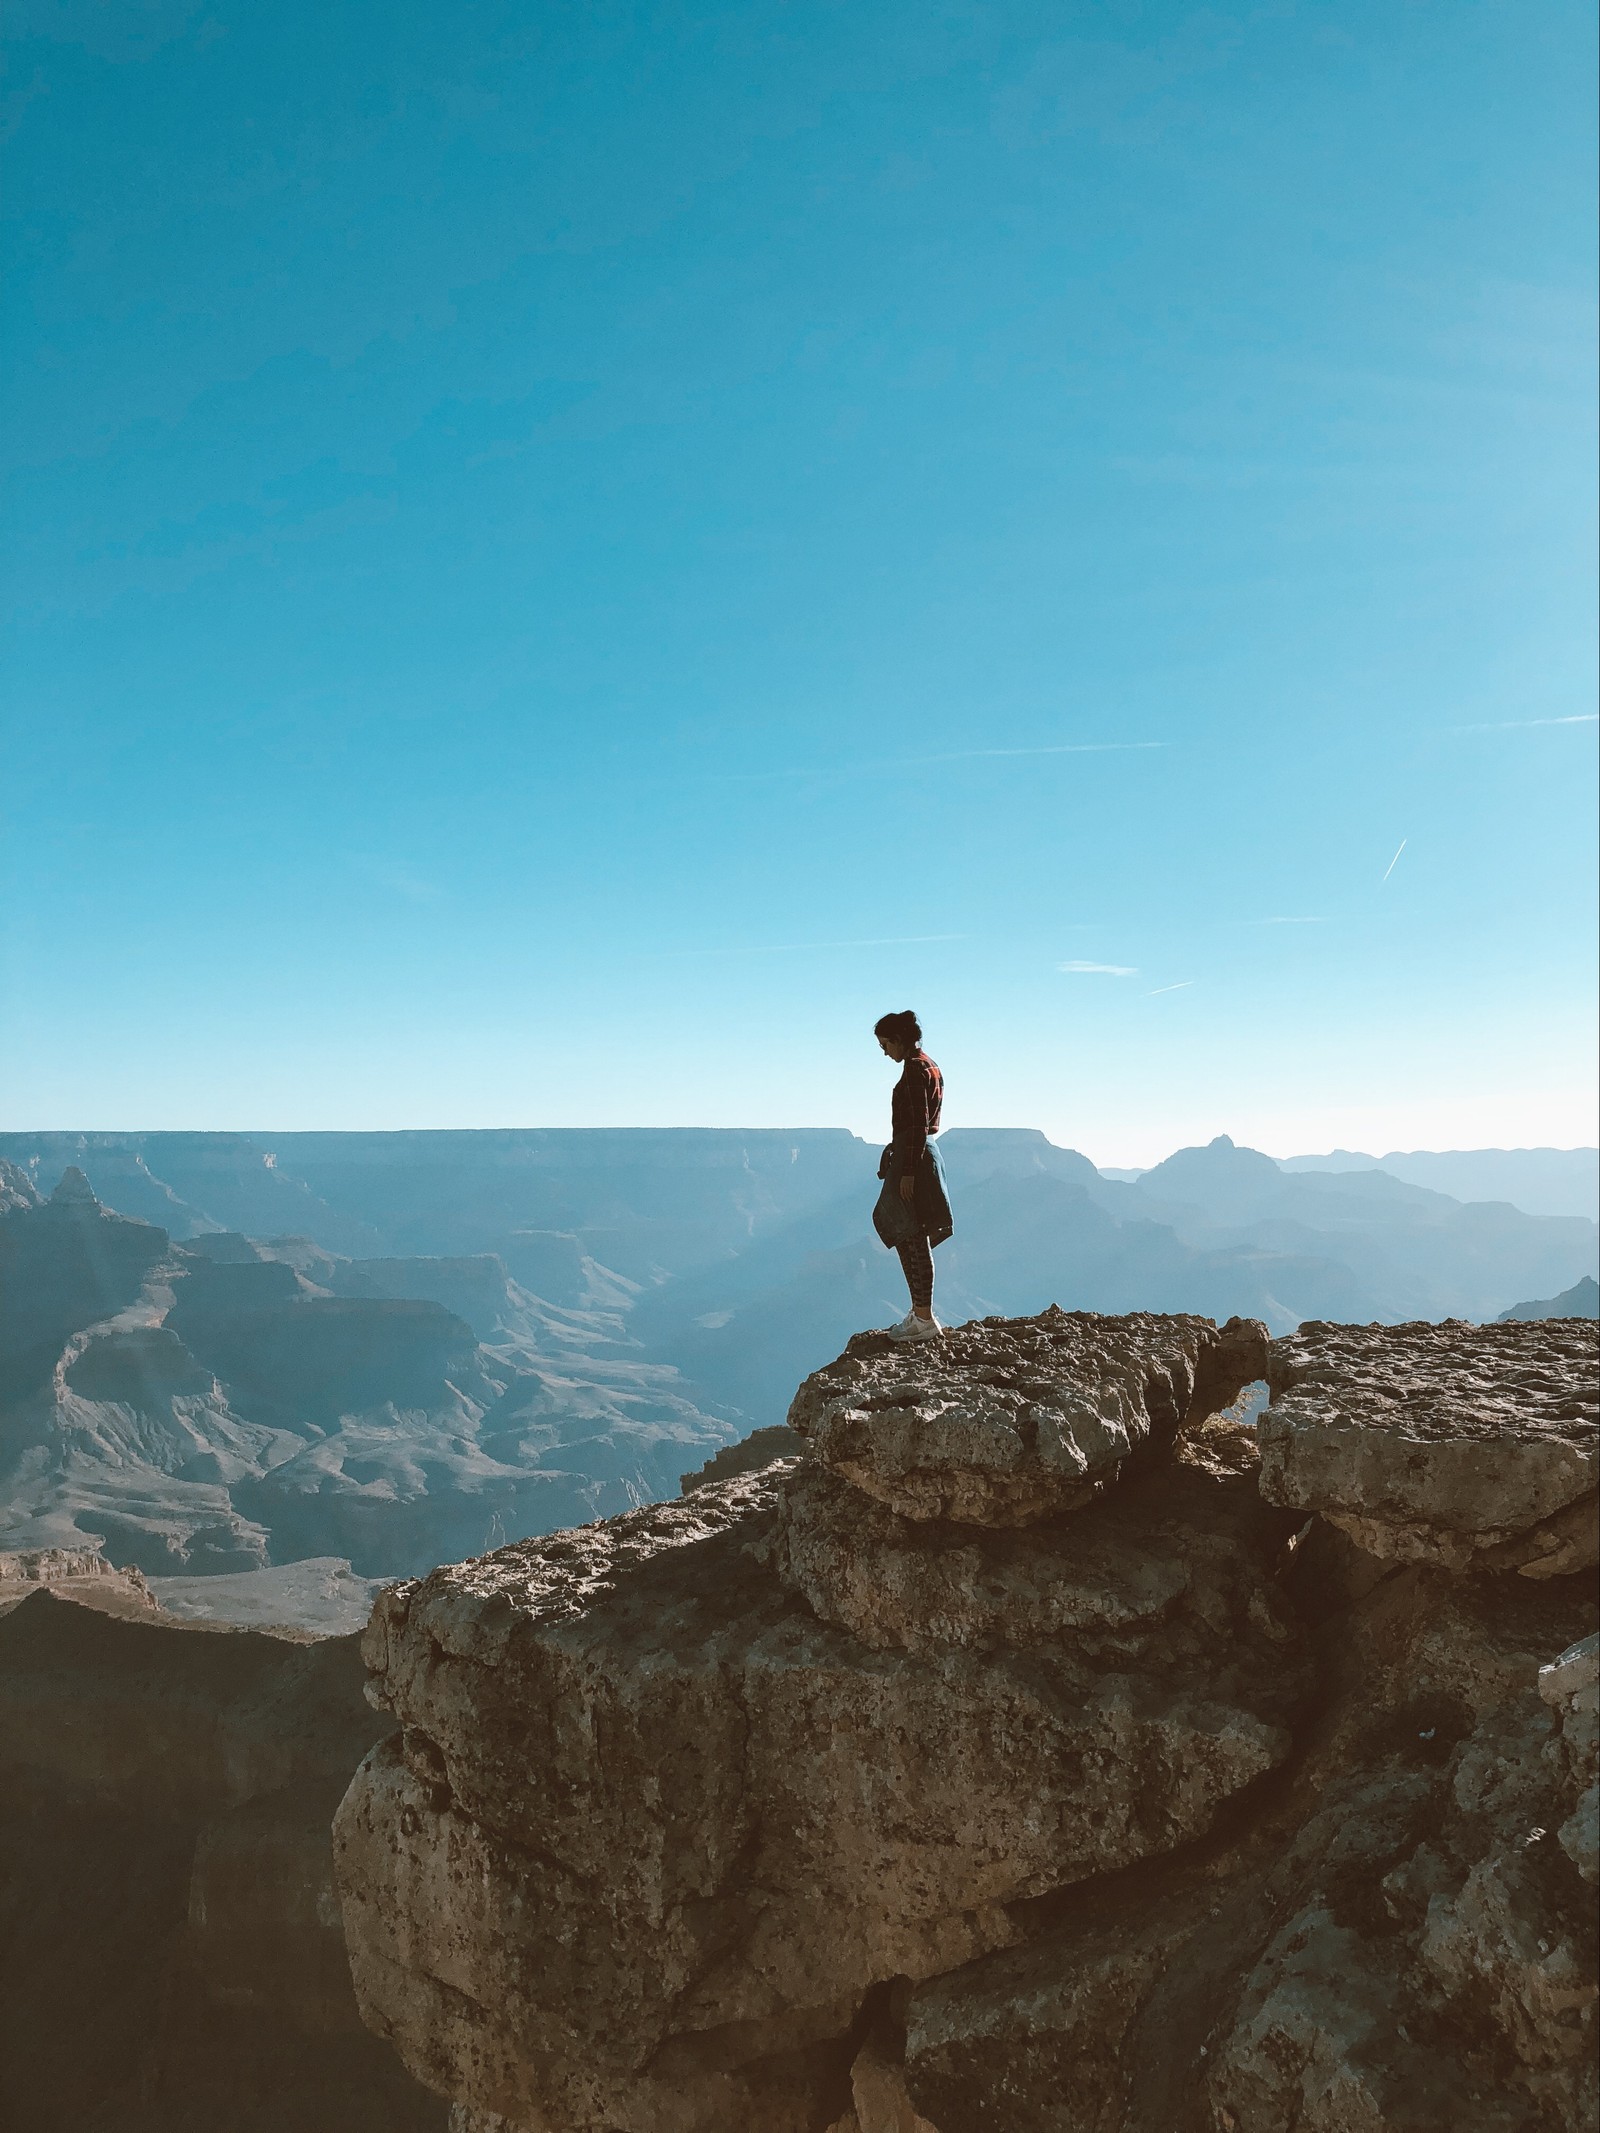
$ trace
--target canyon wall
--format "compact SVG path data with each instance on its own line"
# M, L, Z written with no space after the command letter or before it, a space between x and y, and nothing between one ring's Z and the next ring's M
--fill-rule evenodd
M517 1544L383 1594L365 1640L372 1699L398 1722L362 1763L334 1825L338 1882L360 2010L424 2084L454 2101L457 2133L1283 2133L1589 2128L1595 2111L1595 1329L1578 1323L1311 1327L1275 1345L1251 1322L1050 1312L970 1325L923 1349L865 1334L799 1391L789 1417L805 1452L604 1523ZM1264 1376L1273 1401L1255 1429L1229 1403Z
M56 2133L443 2133L447 2111L359 2021L332 1874L330 1818L353 1769L390 1723L365 1706L355 1637L310 1641L184 1625L162 1617L137 1571L118 1571L90 1553L0 1555L0 2125Z

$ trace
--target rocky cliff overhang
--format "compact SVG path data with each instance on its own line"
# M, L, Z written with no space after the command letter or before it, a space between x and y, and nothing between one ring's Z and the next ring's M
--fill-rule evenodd
M1577 1576L1459 1578L1432 1563L1385 1565L1290 1487L1259 1488L1252 1432L1222 1409L1269 1368L1288 1408L1302 1351L1271 1360L1259 1326L1050 1312L1035 1320L983 1322L918 1352L865 1336L800 1390L790 1417L808 1452L630 1516L503 1549L383 1595L365 1641L371 1697L401 1725L364 1763L336 1819L336 1859L358 1999L417 2076L458 2101L462 2125L583 2133L778 2133L1228 2127L1577 2126L1594 1997L1582 1878L1594 1874L1592 1757L1592 1595ZM1434 1354L1434 1382L1517 1368L1514 1346L1485 1350L1461 1327ZM1495 1534L1549 1512L1517 1484ZM1410 2107L1429 2087L1455 2100L1431 2121ZM1511 2080L1515 2110L1473 2114Z
M1533 1578L1570 1574L1596 1564L1600 1463L1595 1328L1581 1319L1474 1326L1459 1322L1381 1327L1309 1323L1272 1347L1272 1405L1258 1423L1262 1493L1275 1503L1318 1512L1382 1559L1439 1562L1453 1569L1517 1570Z

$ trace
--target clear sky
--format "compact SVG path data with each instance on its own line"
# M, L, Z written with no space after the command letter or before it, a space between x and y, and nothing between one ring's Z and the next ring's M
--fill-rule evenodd
M869 1035L878 1012L915 1005L949 1081L948 1123L1034 1125L1108 1163L1140 1163L1223 1130L1272 1151L1593 1141L1595 920L1593 12L1589 0L1314 0L1214 6L852 0L437 6L406 0L12 0L7 122L5 739L0 797L0 1125L115 1127L880 1123L889 1074Z

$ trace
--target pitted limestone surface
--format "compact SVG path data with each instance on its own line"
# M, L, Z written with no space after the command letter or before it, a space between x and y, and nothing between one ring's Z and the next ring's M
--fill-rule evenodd
M1591 1321L1555 1320L1485 1325L1348 1326L1311 1322L1271 1347L1272 1406L1257 1420L1262 1492L1271 1502L1321 1512L1380 1558L1439 1562L1449 1568L1517 1569L1530 1576L1564 1575L1594 1564L1597 1502L1597 1328Z
M809 1442L814 1458L906 1518L1018 1527L1091 1502L1134 1451L1171 1438L1193 1410L1218 1410L1266 1369L1267 1337L1257 1321L1232 1320L1220 1331L1210 1319L1183 1315L1069 1313L1053 1307L1035 1318L981 1320L949 1331L937 1342L901 1345L880 1334L857 1335L839 1359L805 1380L791 1406L788 1423Z
M1180 1675L1235 1700L1257 1700L1266 1684L1286 1684L1298 1632L1280 1600L1271 1560L1287 1534L1282 1516L1261 1505L1247 1474L1226 1487L1176 1464L1082 1511L1022 1528L985 1528L905 1519L825 1469L806 1461L796 1465L780 1498L773 1554L781 1577L819 1615L878 1651L996 1650L1051 1644L1085 1670L1121 1667L1151 1678Z

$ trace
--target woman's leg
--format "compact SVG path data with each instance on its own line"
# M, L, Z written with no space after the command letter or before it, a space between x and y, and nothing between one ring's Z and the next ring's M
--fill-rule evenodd
M912 1241L898 1245L897 1250L907 1282L914 1314L925 1318L931 1316L934 1281L934 1269L931 1249L925 1235L920 1235Z

